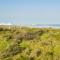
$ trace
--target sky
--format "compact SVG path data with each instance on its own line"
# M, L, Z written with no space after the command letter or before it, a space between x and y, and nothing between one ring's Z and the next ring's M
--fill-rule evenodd
M60 0L0 0L0 23L3 23L1 22L6 23L19 24L60 24Z

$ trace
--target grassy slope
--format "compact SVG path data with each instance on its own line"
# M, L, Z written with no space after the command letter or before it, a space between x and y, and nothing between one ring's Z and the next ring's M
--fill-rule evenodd
M56 29L46 28L48 29L44 28L29 28L23 27L21 28L17 27L19 28L15 27L11 27L9 30L8 28L3 26L4 27L0 27L0 60L60 60L60 29Z

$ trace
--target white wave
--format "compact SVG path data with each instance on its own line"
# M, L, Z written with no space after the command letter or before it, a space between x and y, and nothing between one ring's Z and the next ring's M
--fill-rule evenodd
M0 23L0 25L13 25L10 23Z

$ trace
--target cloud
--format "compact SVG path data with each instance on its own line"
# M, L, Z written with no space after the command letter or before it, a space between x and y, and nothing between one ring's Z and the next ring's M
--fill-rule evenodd
M15 16L0 16L0 18L5 19L15 19L17 17Z

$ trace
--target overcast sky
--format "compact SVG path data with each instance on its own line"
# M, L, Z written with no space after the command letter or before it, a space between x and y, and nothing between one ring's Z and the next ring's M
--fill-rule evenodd
M0 0L0 24L2 22L7 23L20 24L60 24L60 0Z

